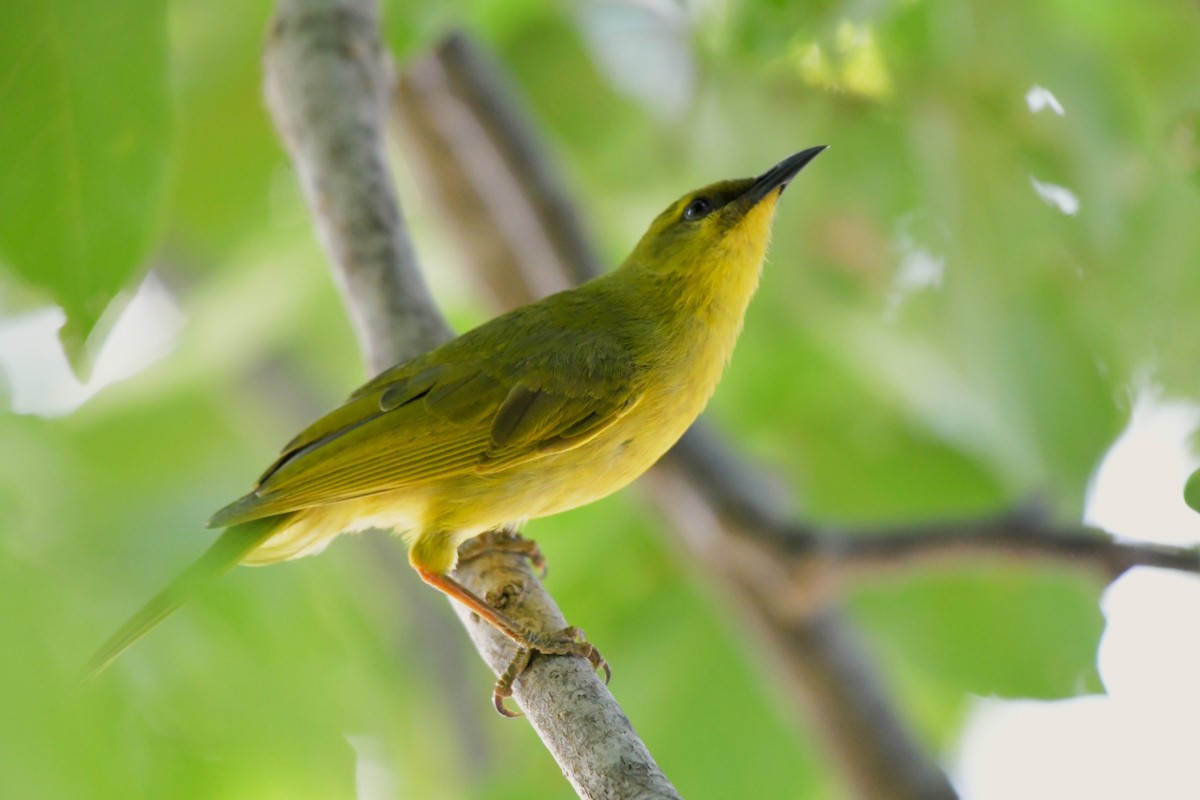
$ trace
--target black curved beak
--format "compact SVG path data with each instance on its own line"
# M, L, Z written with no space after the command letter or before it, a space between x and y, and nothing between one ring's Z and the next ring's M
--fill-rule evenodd
M827 147L823 145L809 148L793 155L785 159L755 179L753 183L741 198L746 204L746 208L752 207L767 196L772 191L778 188L781 193L796 174Z

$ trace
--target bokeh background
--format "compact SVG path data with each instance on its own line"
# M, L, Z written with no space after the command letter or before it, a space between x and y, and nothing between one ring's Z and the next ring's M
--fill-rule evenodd
M610 264L617 264L652 216L684 190L724 177L753 174L806 145L831 144L785 196L760 294L709 416L741 452L781 476L800 519L850 526L987 514L1036 501L1067 524L1087 517L1121 535L1193 544L1200 530L1180 501L1200 399L1200 264L1200 9L1182 0L1136 5L1111 0L802 2L477 0L442 3L385 2L385 36L401 68L456 26L484 41L511 75ZM206 516L244 491L285 440L367 377L295 182L261 100L260 51L272 4L258 0L18 1L0 7L0 503L0 797L445 798L572 797L571 791L529 728L490 711L490 679L443 602L381 554L381 534L343 539L320 557L265 569L240 569L137 646L85 693L71 692L80 664L113 627L207 545ZM1194 578L1135 571L1109 590L1083 572L982 564L948 573L913 571L849 590L846 603L901 711L967 797L1196 797L1200 781L1186 766L1199 743L1200 591ZM636 487L590 507L528 525L550 558L549 590L615 666L612 689L667 774L687 797L842 797L841 785L720 592L662 533L663 524ZM462 329L489 314L414 180L401 142L394 156L402 201L437 300Z

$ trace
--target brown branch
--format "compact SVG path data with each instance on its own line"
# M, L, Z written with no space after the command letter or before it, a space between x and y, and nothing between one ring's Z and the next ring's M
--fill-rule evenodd
M397 96L397 120L405 132L423 186L442 212L439 216L454 225L454 237L493 301L506 309L567 288L600 273L599 263L570 200L516 103L501 78L503 70L465 36L457 34L445 38L431 55L412 64L402 73Z
M773 563L788 565L794 583L805 582L811 595L854 581L930 565L956 566L988 560L1057 565L1092 572L1110 582L1137 565L1200 573L1200 549L1125 541L1095 527L1055 524L1035 504L1006 514L937 522L852 528L796 525L783 514L777 491L763 490L771 481L751 464L734 456L710 433L693 429L667 457L700 489L726 527L770 550Z
M426 351L452 337L449 329L428 295L407 236L386 161L383 117L391 95L391 72L381 43L376 0L280 0L265 49L266 93L273 117L291 156L370 368L376 372ZM615 701L582 658L541 658L516 682L514 697L582 797L678 797L634 732ZM456 578L481 595L501 585L520 587L520 595L505 610L534 629L548 631L563 628L562 615L523 559L508 554L489 554L471 561L457 571ZM498 675L514 656L513 644L489 626L482 625L455 605L482 657Z
M457 233L469 225L473 235L453 237L470 263L505 307L525 302L539 295L539 287L564 285L595 275L595 255L574 214L559 211L566 194L501 78L502 72L462 35L452 36L432 54L404 71L398 96L398 116L415 152L423 156L418 164L424 187ZM772 529L782 524L781 493L770 491L771 480L744 480L744 470L728 468L732 458L716 438L695 427L651 477L660 490L668 483L677 491L656 491L655 499L671 498L660 504L691 551L713 572L724 576L741 603L749 624L764 635L798 701L809 700L808 707L847 781L860 797L926 800L956 796L944 775L917 746L838 615L827 608L814 617L778 613L776 600L759 593L759 560L731 556L731 550L744 551L745 539L735 536L698 487L718 482L737 483L732 494L718 493L725 510L737 506L745 523ZM538 248L535 260L513 244L527 241L531 215L541 228L535 240L556 244ZM547 258L560 282L546 282Z
M538 227L545 232L556 259L552 273L563 276L567 285L582 283L601 274L602 265L584 228L572 197L560 180L555 166L546 155L548 149L537 138L534 128L505 81L503 67L464 35L451 33L438 45L438 61L444 69L453 93L462 97L494 145L498 155L531 205ZM480 186L481 191L488 192L490 187Z
M808 529L785 526L774 528L773 536L781 557L802 569L818 569L836 575L839 584L920 566L956 566L983 561L1004 561L1039 564L1057 563L1064 567L1093 572L1109 583L1135 566L1156 567L1200 574L1200 549L1123 541L1104 531L1086 526L1059 526L1030 511L1000 516L907 526L891 526L877 530Z

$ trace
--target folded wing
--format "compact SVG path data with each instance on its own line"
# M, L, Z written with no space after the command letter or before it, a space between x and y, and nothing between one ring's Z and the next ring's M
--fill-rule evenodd
M494 472L586 443L635 406L635 364L615 337L565 329L551 336L544 325L526 329L530 334L488 341L486 326L428 355L385 372L354 393L345 404L311 425L289 443L250 493L215 514L209 526L223 527L254 519L370 495L473 472Z

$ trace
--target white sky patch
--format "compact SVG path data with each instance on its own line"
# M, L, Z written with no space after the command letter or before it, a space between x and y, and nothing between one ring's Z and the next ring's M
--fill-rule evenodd
M51 417L69 414L105 387L136 374L169 353L174 347L184 322L183 315L166 288L154 274L149 273L114 325L97 356L91 378L86 384L80 382L69 367L57 336L66 316L58 307L50 307L0 320L0 368L4 373L13 412Z
M966 743L955 769L955 783L965 800L1061 800L1066 797L1092 800L1129 800L1137 797L1158 800L1193 800L1200 795L1200 772L1195 767L1196 728L1193 710L1149 707L1109 697L1097 696L1054 702L979 700L973 712Z
M1035 114L1047 109L1060 116L1064 116L1065 112L1061 103L1051 91L1035 83L1024 96L1030 112Z
M1035 192L1041 199L1067 216L1073 216L1077 214L1080 208L1080 202L1076 194L1067 188L1053 184L1040 182L1037 178L1030 176L1031 184Z
M1173 571L1142 568L1126 573L1106 591L1102 604L1108 624L1100 648L1099 667L1105 685L1112 698L1146 709L1157 709L1165 715L1160 728L1173 727L1172 736L1200 742L1200 658L1200 577ZM1191 782L1194 797L1200 797L1200 769ZM1183 726L1174 717L1179 713L1186 722Z
M980 700L968 723L955 766L957 782L967 800L1085 797L1091 800L1124 800L1135 797L1175 800L1200 798L1200 771L1195 768L1195 744L1200 741L1200 620L1200 577L1164 570L1137 568L1125 574L1106 591L1101 604L1108 623L1100 645L1098 666L1108 694L1054 702ZM1155 388L1145 385L1137 391L1130 424L1111 447L1092 481L1084 520L1124 538L1187 545L1200 543L1200 515L1188 508L1181 497L1185 478L1200 462L1186 444L1200 423L1200 406L1162 400Z
M1190 403L1163 400L1155 387L1144 385L1136 390L1129 424L1109 450L1093 478L1083 520L1123 537L1185 546L1200 542L1200 515L1185 504L1182 492L1187 476L1200 464L1200 458L1189 451L1188 440L1200 426L1200 407Z

